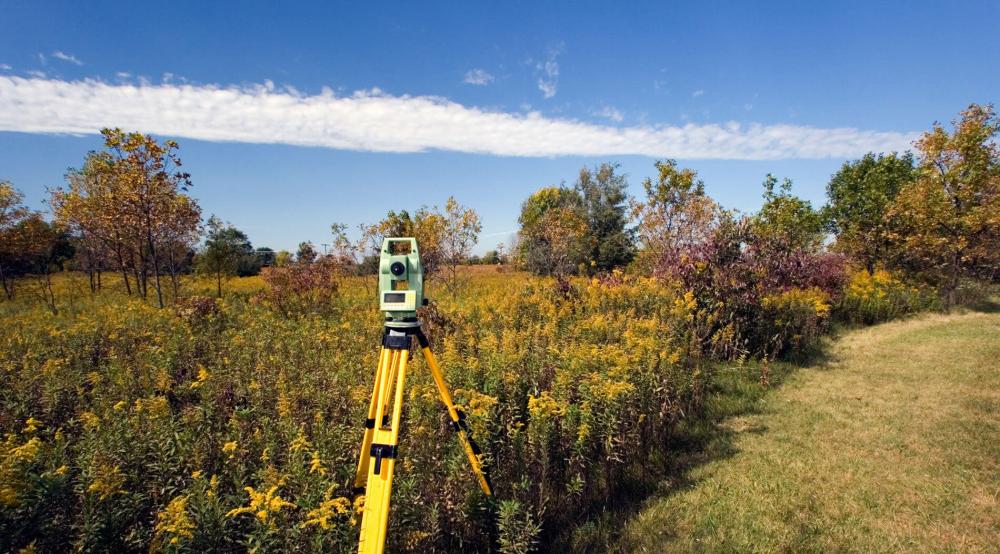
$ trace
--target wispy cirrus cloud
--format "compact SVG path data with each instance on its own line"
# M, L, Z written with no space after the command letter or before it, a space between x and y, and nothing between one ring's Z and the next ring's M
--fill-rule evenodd
M624 120L624 116L621 111L613 107L609 106L606 106L594 112L592 114L609 119L615 122L621 122Z
M557 61L558 56L562 54L565 47L562 42L549 48L546 59L535 63L535 70L538 75L537 84L538 88L546 99L554 97L557 93L558 89L559 71L559 65Z
M269 82L251 87L179 84L114 84L92 79L73 81L0 75L0 131L89 134L109 125L158 134L199 140L298 145L373 152L417 152L437 150L520 157L634 155L696 159L762 159L852 157L871 151L906 149L916 136L909 133L838 128L819 128L793 125L725 124L647 125L616 127L545 116L537 112L519 113L486 110L435 97L387 95L376 90L338 96L328 89L314 96L281 89Z
M63 52L58 50L51 53L52 57L75 65L80 66L84 65L83 62L74 56Z
M493 75L482 69L477 68L467 71L463 80L463 83L480 86L485 86L492 83L495 79Z

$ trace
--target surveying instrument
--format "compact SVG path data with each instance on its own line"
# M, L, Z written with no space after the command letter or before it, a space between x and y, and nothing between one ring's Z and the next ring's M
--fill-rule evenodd
M423 295L423 273L416 240L412 238L384 238L380 254L379 285L380 310L386 315L380 352L355 481L355 488L363 488L365 496L358 552L362 554L381 554L384 550L395 461L397 457L404 384L412 339L416 337L451 421L451 425L458 435L482 490L488 496L492 496L491 484L482 464L480 449L471 437L463 412L455 407L441 370L417 319L417 307L427 303Z

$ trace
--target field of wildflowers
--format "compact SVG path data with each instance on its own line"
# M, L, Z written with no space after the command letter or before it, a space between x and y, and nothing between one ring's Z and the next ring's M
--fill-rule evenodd
M342 285L332 313L291 315L260 301L261 279L250 278L231 281L222 300L196 294L164 310L110 291L74 297L74 307L55 314L34 302L5 302L0 329L0 550L9 551L32 546L39 550L186 551L230 549L339 551L354 548L361 505L349 491L382 330L369 283L351 278ZM626 474L650 456L677 419L697 410L711 373L689 353L693 299L652 279L614 278L576 281L569 289L526 274L482 271L456 295L444 295L424 313L425 328L478 440L487 452L500 503L492 506L479 492L439 404L432 380L417 356L408 386L401 457L394 494L388 546L396 551L435 548L489 550L504 544L507 551L548 537L616 492ZM187 282L190 293L209 292L212 282ZM56 283L70 288L71 278Z
M187 278L184 297L166 310L109 289L92 296L71 273L55 281L62 307L55 313L28 295L0 307L0 549L131 551L286 550L349 551L355 548L363 500L352 495L351 486L382 328L371 281L357 276L322 286L324 310L295 308L305 296L275 296L282 288L258 276L229 280L224 298L212 298L212 279ZM778 289L755 300L751 334L730 336L732 303L694 294L681 280L638 277L617 271L599 278L562 281L488 267L468 269L462 286L437 296L421 317L456 398L488 457L498 502L487 501L476 485L420 356L412 360L388 543L392 551L451 550L522 552L534 546L565 542L567 530L624 491L648 462L663 459L662 445L680 420L697 415L712 384L714 362L705 346L746 353L747 337L763 337L789 352L813 348L835 315L848 322L878 322L927 307L929 295L884 272L850 272L843 291L812 286Z

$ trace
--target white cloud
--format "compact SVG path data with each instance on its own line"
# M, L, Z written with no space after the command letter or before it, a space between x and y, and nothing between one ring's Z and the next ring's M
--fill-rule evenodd
M623 121L624 117L620 111L613 107L606 106L601 109L595 112L594 111L594 115L607 118L615 122L619 122Z
M484 86L492 83L495 79L493 75L484 70L479 68L468 70L465 75L463 81L464 83L473 85Z
M278 90L272 83L247 87L177 84L112 84L96 80L69 81L0 75L0 130L33 133L95 133L100 127L115 126L163 135L213 141L301 145L348 150L384 152L416 152L437 150L524 157L575 155L592 156L637 155L691 159L758 159L855 157L870 151L907 149L915 134L869 131L848 128L817 128L792 125L726 124L644 125L616 127L543 116L539 112L511 113L485 110L434 97L392 96L373 90L338 97L329 89L315 96Z
M537 80L537 86L546 99L554 97L557 93L559 72L559 65L556 60L559 55L563 53L564 48L564 44L560 43L550 48L546 59L535 64L536 73L540 75Z
M71 63L80 66L84 65L83 62L78 59L74 56L57 50L57 51L52 52L51 56L57 59Z
M115 74L117 78L123 79L127 79L131 77L131 73L127 72L122 72L120 71Z
M696 98L701 96L703 95L705 91L701 89L697 90L696 90L692 93L692 97Z
M29 75L29 76L41 79L43 79L46 77L46 73L42 71L38 70L29 70L25 73Z
M12 68L12 66L8 64L2 63L0 63L0 70L11 70Z

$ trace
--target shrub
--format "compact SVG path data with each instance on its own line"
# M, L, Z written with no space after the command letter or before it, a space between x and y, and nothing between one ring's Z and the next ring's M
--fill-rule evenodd
M806 351L816 346L827 325L831 311L830 294L817 287L806 289L793 288L780 293L764 297L762 304L763 309L760 318L761 336L766 337L765 352L769 351L772 357L786 351Z
M340 265L327 258L322 258L314 262L299 262L280 267L263 268L262 274L266 288L257 295L257 301L266 304L286 316L309 313L328 314L332 313L338 293L343 272Z
M936 303L935 294L931 289L906 283L899 277L885 270L876 270L872 274L862 268L851 273L842 298L837 308L837 318L850 323L871 324L890 320L933 307Z
M839 298L845 277L843 256L811 251L795 246L781 235L759 233L750 219L722 218L703 239L673 246L666 250L655 273L662 282L673 283L693 295L692 328L701 353L717 358L734 358L746 355L768 355L810 344L812 339L802 342L791 338L812 336L813 329L792 329L795 324L813 325L812 319L799 317L784 318L780 330L764 320L776 314L765 315L766 310L780 310L788 306L777 299L788 290L813 290L824 293L826 302Z

